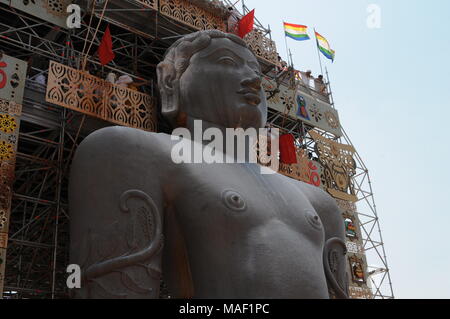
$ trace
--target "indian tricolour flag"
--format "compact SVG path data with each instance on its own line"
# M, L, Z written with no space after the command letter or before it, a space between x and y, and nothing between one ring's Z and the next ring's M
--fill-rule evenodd
M307 26L302 25L292 24L284 22L285 35L288 37L298 41L308 40L310 39L307 33Z
M322 52L324 56L333 61L334 61L335 55L335 51L331 49L331 48L327 40L317 32L315 32L315 33L317 40L317 44L320 51L321 52Z

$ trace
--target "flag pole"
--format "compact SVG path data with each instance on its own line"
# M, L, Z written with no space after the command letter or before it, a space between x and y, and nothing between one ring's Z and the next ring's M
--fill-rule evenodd
M328 88L329 92L330 102L333 108L335 108L334 105L334 98L332 93L331 82L330 84L329 74L327 68L328 67L325 67L327 79Z
M289 55L291 62L291 67L294 68L293 57L291 50L289 48Z
M289 55L290 49L289 51L288 45L286 33L285 26L285 21L283 21L283 27L285 35L285 41L286 49L287 59L290 64L291 64L290 66L292 66L292 62L293 61L289 61Z
M320 54L319 45L316 32L315 27L314 30L316 41L316 47L318 54L319 62L321 71L321 75L323 75L323 70L321 58Z

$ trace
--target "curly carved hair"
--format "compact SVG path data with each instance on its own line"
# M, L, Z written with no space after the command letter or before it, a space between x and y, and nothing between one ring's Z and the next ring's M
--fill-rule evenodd
M167 63L173 65L176 75L175 79L179 79L189 66L190 60L194 54L199 52L208 47L213 39L218 39L222 38L229 39L235 43L249 49L246 43L242 39L235 35L216 30L208 30L204 31L199 31L185 36L175 42L166 52L163 63Z

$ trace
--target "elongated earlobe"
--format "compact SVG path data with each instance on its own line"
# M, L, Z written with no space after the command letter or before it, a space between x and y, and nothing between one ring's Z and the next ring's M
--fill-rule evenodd
M335 294L336 298L341 299L348 299L348 283L346 269L346 262L345 258L346 254L346 245L341 239L336 237L337 238L332 238L327 241L324 248L323 257L324 268L328 286Z
M169 63L163 62L158 65L157 70L158 84L161 95L161 99L162 107L161 111L163 116L169 120L173 124L175 124L179 111L180 100L179 97L179 80L176 79L176 71L173 65Z

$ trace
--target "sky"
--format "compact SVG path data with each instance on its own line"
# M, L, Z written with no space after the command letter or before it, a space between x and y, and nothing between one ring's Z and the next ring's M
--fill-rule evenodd
M256 8L256 18L265 25L270 25L280 55L286 59L286 49L282 22L307 25L312 40L300 42L288 39L288 46L292 52L295 68L302 70L311 69L314 75L320 74L320 70L313 32L313 27L325 37L336 52L335 63L323 60L329 72L335 102L343 126L370 172L395 298L450 298L450 168L445 164L450 162L450 150L448 128L450 124L450 62L446 56L450 51L450 0L342 0L276 0L245 0L245 5L251 9ZM370 4L376 4L380 10L380 28L369 28L367 22L370 14L367 10Z

